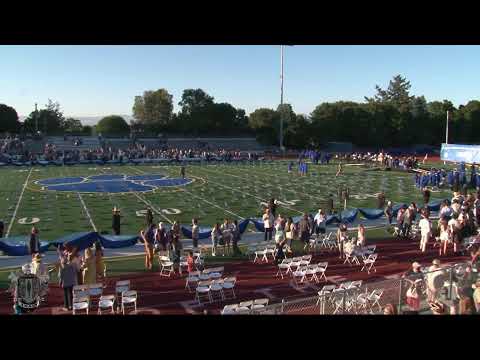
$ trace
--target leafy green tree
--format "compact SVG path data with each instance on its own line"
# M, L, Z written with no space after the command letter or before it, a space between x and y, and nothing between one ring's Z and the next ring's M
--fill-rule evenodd
M279 133L279 125L280 117L278 112L272 109L264 108L260 108L251 113L249 116L248 122L250 127L255 130L256 136L258 141L265 144L272 145L278 145Z
M42 109L37 112L33 111L24 121L24 127L26 131L32 133L36 131L36 125L38 122L38 130L47 134L59 134L63 132L65 120L63 113L58 102L54 102L49 99L45 109Z
M101 119L96 126L96 133L104 135L116 135L121 136L128 135L130 131L130 127L123 117L116 115L111 115Z
M71 118L67 118L64 123L64 130L67 132L73 133L77 133L82 132L83 128L81 121L78 119Z
M173 106L173 96L164 89L159 89L155 91L145 91L142 96L136 96L134 100L133 110L133 114L135 121L149 129L159 131L167 128L170 124L172 118Z
M4 104L0 104L0 132L10 132L15 133L19 132L21 124L20 124L17 112L14 108Z
M201 89L187 89L183 91L181 101L177 104L182 107L178 117L178 122L181 129L185 132L192 132L197 135L202 133L208 131L214 111L214 98ZM222 121L217 119L216 121Z

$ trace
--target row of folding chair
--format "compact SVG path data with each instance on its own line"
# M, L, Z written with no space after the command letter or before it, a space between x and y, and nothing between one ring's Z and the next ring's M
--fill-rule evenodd
M324 314L326 304L330 303L334 308L333 314L337 314L341 311L346 312L351 312L353 311L358 314L360 312L366 313L368 312L373 313L374 306L378 306L379 311L381 311L382 307L380 303L384 290L382 289L374 289L370 294L366 288L365 292L361 292L362 280L341 283L338 287L335 285L325 285L318 293L317 305L321 305L321 313Z
M190 272L187 277L185 287L188 291L192 291L192 286L197 285L201 281L215 280L220 279L223 275L224 271L224 267L217 267L215 268L209 268L202 271L198 271Z
M225 305L221 313L223 315L247 312L251 310L256 310L265 308L269 303L269 298L261 298L263 299L258 299L241 302L238 304Z
M111 313L115 313L114 305L117 301L117 305L124 315L126 308L133 307L136 311L137 307L137 292L134 290L130 290L130 280L126 280L122 281L117 281L115 288L115 295L103 295L103 284L80 285L74 286L73 291L72 311L74 315L83 311L88 315L91 308L92 309L97 308L97 313L101 314L106 311L111 311Z
M209 303L216 301L222 301L228 299L227 295L229 291L232 299L236 298L235 289L236 281L237 281L236 277L226 277L228 278L214 280L204 281L199 281L196 288L195 293L195 298L200 305L202 302L202 298L208 300Z
M326 269L329 264L325 262L323 263L313 264L303 267L299 268L291 274L296 285L302 284L305 282L312 282L319 283L322 278L325 282L327 281L326 274Z
M253 253L254 255L254 259L253 261L255 264L258 258L261 262L267 262L268 264L269 258L270 256L273 261L275 259L276 251L276 246L275 244L271 244L269 245L259 246Z
M282 262L277 265L278 269L276 277L281 276L282 280L285 275L292 273L300 268L305 267L309 265L312 259L312 255L306 255L297 257L290 258L286 258L282 260Z
M345 257L344 264L347 263L350 265L354 265L355 264L360 266L361 265L360 260L361 259L363 263L369 256L370 255L374 254L376 249L376 245L371 245L360 248L361 249L356 249L351 252L346 252L344 253Z

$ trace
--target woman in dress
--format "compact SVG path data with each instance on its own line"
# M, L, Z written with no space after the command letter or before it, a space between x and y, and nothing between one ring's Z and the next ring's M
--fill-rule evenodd
M32 256L33 259L34 255L40 252L40 246L39 242L38 237L39 232L35 225L33 225L31 231L30 236L30 240L29 244L30 252Z
M347 228L346 224L342 223L339 227L337 231L337 240L338 248L340 253L339 257L340 259L343 258L344 252L344 242L348 240Z
M448 223L446 219L442 218L439 225L440 234L439 238L440 242L439 254L441 257L443 252L443 255L447 255L447 250L448 244L450 241L450 236L448 227Z
M96 268L96 272L97 282L101 282L104 280L106 269L103 258L104 254L103 255L103 250L101 245L98 241L95 245L95 252Z
M357 246L362 247L364 247L366 244L365 228L363 224L360 224L358 228L357 237Z
M285 225L285 232L286 244L288 248L291 248L293 239L294 237L294 226L293 219L290 217L289 217Z
M212 229L211 233L212 247L212 256L216 256L216 250L219 240L221 236L220 224L218 223L216 223Z
M241 239L241 235L239 226L237 220L234 220L232 227L232 238L233 252L234 256L236 256L241 254L241 252L238 246L238 243Z
M83 265L83 284L87 285L96 283L96 260L90 248L86 248L88 249L85 249L85 257Z

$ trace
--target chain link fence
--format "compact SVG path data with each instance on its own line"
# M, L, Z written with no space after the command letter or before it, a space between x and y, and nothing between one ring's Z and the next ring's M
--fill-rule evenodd
M465 285L462 279L465 274L468 263L461 263L431 271L423 271L410 276L373 282L363 283L359 286L348 287L349 282L345 282L343 287L332 285L325 285L317 295L303 298L291 299L283 299L282 302L269 305L263 308L241 311L236 314L252 315L342 315L383 314L386 306L390 304L398 314L415 313L432 313L429 302L440 301L453 313L458 297L458 288ZM471 286L479 275L474 267L466 286Z

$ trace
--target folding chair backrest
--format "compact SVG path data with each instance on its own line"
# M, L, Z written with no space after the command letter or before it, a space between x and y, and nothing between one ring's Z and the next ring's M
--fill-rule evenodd
M251 307L253 305L253 301L251 300L248 301L240 302L239 307Z
M268 305L269 301L269 299L267 298L264 298L260 299L255 299L253 304L256 305L266 305L264 306Z
M201 272L199 271L193 271L189 273L189 277L194 277L195 275L195 277L199 276Z
M130 289L130 281L128 280L124 280L126 281L119 281L117 282L115 287L116 291L116 293L122 293L125 291L131 290Z
M238 304L233 304L229 305L225 305L223 309L223 311L232 311L236 310L239 306Z
M305 255L301 257L303 261L304 260L309 261L312 259L312 255Z
M225 284L225 282L233 283L236 283L237 280L236 277L227 277L223 279Z
M293 263L294 262L297 262L301 260L302 259L301 255L300 257L296 257L292 258Z
M369 257L371 261L375 262L378 256L378 254L374 253L375 254L370 254Z
M73 293L79 292L83 292L88 291L88 285L75 285L73 288Z
M132 297L137 298L137 291L135 290L127 290L129 291L125 291L122 293L122 297Z
M358 281L353 281L351 285L351 287L355 287L360 288L362 285L363 281L361 280L356 280Z
M325 271L328 266L328 262L321 262L317 264L319 265L318 266L325 269Z
M73 303L80 303L89 302L89 297L88 295L86 296L74 296L73 299Z
M212 282L208 280L209 281L199 281L197 285L200 287L208 287L210 286Z
M103 284L99 283L95 284L93 284L89 285L88 290L89 294L95 296L101 295L103 291Z

